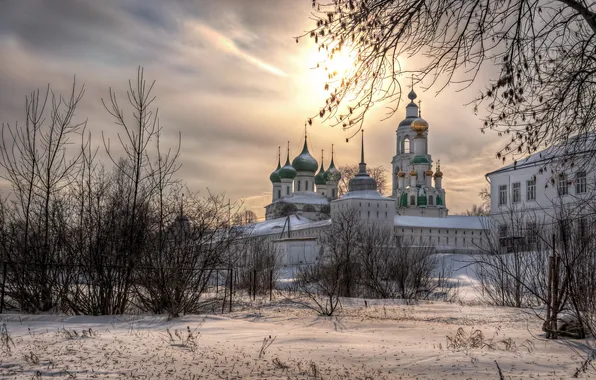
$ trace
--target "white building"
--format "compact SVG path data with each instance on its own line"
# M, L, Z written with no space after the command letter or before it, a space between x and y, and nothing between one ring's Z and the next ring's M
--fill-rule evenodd
M589 169L593 163L585 153L594 145L594 136L573 137L566 146L555 146L533 154L521 160L486 174L486 179L490 183L491 203L491 219L495 221L503 245L515 242L533 247L537 242L535 231L542 231L553 226L556 220L570 216L577 220L569 222L586 226L588 214L593 213L587 205L592 196L596 179L595 172Z
M281 167L279 154L277 168L271 173L270 178L272 185L272 202L266 206L266 220L273 219L297 213L314 220L328 219L330 214L330 201L337 198L340 175L334 164L333 151L329 168L325 171L322 159L319 173L315 175L319 166L316 160L309 152L307 142L307 135L305 134L303 150L290 164L289 155L289 142L285 166Z
M486 244L486 229L488 225L485 219L473 216L449 216L446 204L446 192L442 185L443 174L438 164L436 172L432 170L432 157L428 149L429 124L419 116L419 108L413 101L418 97L413 90L408 95L410 102L406 107L406 117L399 125L396 132L396 153L392 161L392 197L385 197L378 191L376 181L368 175L364 158L364 140L362 135L359 171L349 184L349 191L337 199L337 186L341 175L335 167L332 154L330 167L326 170L309 153L306 138L302 152L289 164L289 150L284 167L278 162L277 168L270 176L273 188L272 203L266 206L266 221L253 225L252 235L265 236L275 242L281 252L286 265L303 264L316 261L323 252L317 242L322 231L333 223L334 216L345 210L355 210L362 221L385 223L392 227L399 242L410 245L431 246L438 252L475 252Z

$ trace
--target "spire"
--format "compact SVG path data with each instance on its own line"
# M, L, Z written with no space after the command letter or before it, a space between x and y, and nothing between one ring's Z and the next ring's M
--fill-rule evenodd
M359 164L359 173L357 174L366 174L366 164L364 160L364 130L362 130L361 133L361 161Z
M414 79L412 74L412 79L411 90L408 94L408 97L410 100L406 107L406 118L414 118L419 117L418 114L418 107L415 102L415 99L417 99L417 95L414 90L413 88L414 84ZM409 124L410 123L406 123L405 125Z
M280 160L281 162L281 146L278 146L278 165L276 170L279 170L281 167Z
M331 153L331 160L329 168L334 167L335 167L334 164L334 144L332 144Z
M287 157L286 161L285 166L290 166L289 155L290 147L290 143L288 140L287 145Z
M307 128L305 124L304 144L304 146L301 154L304 153L308 153L307 138Z
M421 118L422 117L421 114L421 100L419 100L418 104L419 112L419 116L417 116Z
M365 162L364 159L364 142L363 140L364 130L361 130L361 162L359 163L363 164Z
M324 162L324 151L322 148L321 153L321 170L323 170Z
M408 97L411 101L409 105L413 105L415 106L414 100L417 98L417 94L415 93L413 88L414 84L414 80L413 75L412 73L411 80L411 90L408 94Z

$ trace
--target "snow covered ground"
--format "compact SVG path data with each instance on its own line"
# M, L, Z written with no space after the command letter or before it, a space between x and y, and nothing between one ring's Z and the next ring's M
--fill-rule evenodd
M477 283L469 255L446 255L441 258L453 270L452 278L460 284L461 303L429 302L409 306L398 300L367 300L368 308L362 299L343 299L341 313L334 317L321 317L311 310L277 295L273 302L258 301L237 306L233 313L220 315L188 316L171 320L161 316L138 315L93 317L44 315L0 315L0 377L14 379L108 379L125 378L148 379L424 379L499 379L497 362L505 379L533 378L550 379L570 379L586 357L587 347L592 341L550 341L543 338L540 321L530 311L478 305ZM596 377L596 369L589 367L589 372L580 374L580 378Z
M224 315L188 316L172 320L155 316L86 317L64 316L3 315L2 320L14 345L3 342L0 369L0 377L22 379L57 377L62 378L217 379L313 378L334 379L346 378L397 379L498 379L497 361L506 379L529 378L563 379L571 377L582 360L582 341L547 341L541 338L540 322L530 315L514 309L440 303L424 303L417 305L404 305L397 302L369 300L367 309L361 300L344 300L343 312L336 317L318 317L313 311L286 301L247 306L243 310ZM458 347L449 347L449 336L454 338L460 326L466 334L478 329L483 333L482 346L472 347L471 341ZM275 338L269 347L262 352L263 340Z

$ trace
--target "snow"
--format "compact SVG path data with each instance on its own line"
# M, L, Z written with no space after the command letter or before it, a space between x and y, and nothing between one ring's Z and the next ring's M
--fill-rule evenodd
M488 176L499 173L533 166L543 165L554 159L561 161L565 159L577 156L581 157L582 153L588 153L593 151L596 140L596 134L592 133L570 137L566 143L553 146L532 154L513 163L486 174Z
M352 191L345 194L340 197L339 200L350 199L371 199L388 200L395 201L392 199L383 197L378 191L372 190L360 190L358 191Z
M398 227L411 227L457 229L484 229L488 226L489 220L487 217L471 216L460 216L434 217L408 216L396 215L394 221L394 225Z
M88 379L142 378L161 379L262 379L283 378L312 379L315 371L324 379L372 378L377 379L458 379L498 378L495 359L507 378L569 378L581 362L582 342L572 342L577 352L572 351L565 343L541 339L540 321L518 309L430 302L410 306L394 300L367 300L368 308L362 299L342 299L343 309L337 317L319 317L311 310L278 297L273 303L258 301L230 314L201 316L187 316L170 320L161 316L75 317L47 315L3 315L3 322L14 343L10 351L1 353L0 376L21 379L54 377ZM455 335L460 326L467 333L479 328L486 338L498 343L492 348L448 348L446 337ZM270 346L259 356L264 339L275 338ZM510 338L516 348L508 350L504 342ZM195 338L188 341L187 327Z
M305 191L300 192L295 192L289 195L283 197L272 203L273 204L280 202L281 203L303 204L322 205L329 205L329 199L317 193L313 192Z
M450 276L461 285L458 303L434 302L406 303L402 300L383 300L365 299L343 298L341 312L335 317L322 317L302 304L306 300L285 298L288 293L275 293L272 303L265 297L253 302L243 300L232 313L186 316L170 319L165 316L143 315L95 316L33 315L2 315L2 322L15 345L0 344L0 377L15 379L48 378L106 379L127 378L150 379L312 379L316 378L333 379L369 378L378 379L499 379L496 361L507 379L537 378L552 379L570 378L581 364L592 341L545 340L540 321L530 310L478 305L477 282L470 255L439 254L440 266L453 270ZM449 337L454 337L460 327L468 334L475 330L481 330L487 344L480 348L448 346ZM579 378L588 378L595 373L590 369ZM273 342L262 352L264 339Z
M258 236L278 233L282 232L284 226L287 222L288 217L282 217L280 218L272 219L257 223L251 224L246 227L250 234ZM295 214L290 216L290 227L292 231L310 228L321 228L331 224L331 220L327 219L322 221L313 221L305 217L296 215ZM287 225L286 230L287 232Z

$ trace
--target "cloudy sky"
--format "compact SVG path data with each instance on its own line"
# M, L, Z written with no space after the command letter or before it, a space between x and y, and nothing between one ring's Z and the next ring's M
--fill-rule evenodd
M224 192L233 199L242 199L261 217L270 196L271 187L268 177L277 164L277 147L291 141L291 155L295 156L301 149L305 118L315 114L324 100L323 75L312 69L317 59L316 49L306 40L297 44L293 38L312 26L310 0L101 0L8 0L0 2L0 122L23 121L24 97L33 90L50 85L55 92L68 92L75 75L77 83L86 85L86 92L77 114L78 121L88 119L88 126L99 144L101 133L114 137L119 130L102 106L101 99L107 98L110 86L123 95L129 78L135 78L138 65L145 67L145 77L156 81L155 93L166 146L176 146L178 133L182 133L181 168L178 174L193 190ZM494 135L483 135L478 131L481 124L468 103L476 93L449 87L440 93L418 90L426 120L430 123L429 148L434 160L441 159L448 204L451 213L461 212L479 202L478 192L485 184L484 174L501 166L493 154L501 143ZM369 165L383 165L389 169L395 146L395 129L405 113L404 103L394 116L384 121L387 105L379 104L366 121L366 160ZM311 152L318 159L322 148L329 155L331 144L335 144L337 165L359 162L358 141L344 142L349 133L317 122L308 129Z

